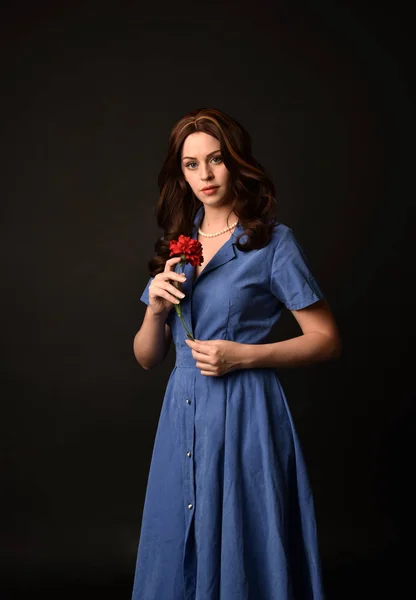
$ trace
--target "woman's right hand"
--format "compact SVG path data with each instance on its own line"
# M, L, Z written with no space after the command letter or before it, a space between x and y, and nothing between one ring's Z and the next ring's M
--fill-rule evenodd
M182 257L174 257L166 260L165 268L163 272L156 274L149 287L149 306L154 314L168 313L173 304L179 304L179 302L185 295L168 281L173 280L183 283L186 279L185 275L174 272L175 267L180 261Z

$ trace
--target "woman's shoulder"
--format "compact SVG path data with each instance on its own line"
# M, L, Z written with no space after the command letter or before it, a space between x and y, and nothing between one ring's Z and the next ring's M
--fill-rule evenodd
M261 254L266 253L267 256L270 252L274 253L277 247L279 247L284 240L290 238L293 234L292 229L287 225L282 222L275 221L272 228L269 239L264 246L253 251L260 252ZM239 228L238 233L242 232L241 241L243 244L246 241L247 237L242 228Z
M292 230L292 228L288 225L282 222L278 221L276 221L274 225L273 232L274 235L281 235L285 234L288 230Z
M293 234L292 228L286 224L282 222L276 221L273 228L271 237L269 242L272 247L275 248L280 245L282 241Z

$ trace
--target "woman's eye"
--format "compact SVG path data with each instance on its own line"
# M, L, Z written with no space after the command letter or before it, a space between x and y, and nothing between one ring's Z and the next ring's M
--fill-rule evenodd
M193 161L186 164L186 167L189 168L193 169L194 168L190 165L194 165L197 164ZM220 156L216 156L211 159L212 160L220 160L218 161L222 162L222 157ZM216 164L218 164L217 162Z

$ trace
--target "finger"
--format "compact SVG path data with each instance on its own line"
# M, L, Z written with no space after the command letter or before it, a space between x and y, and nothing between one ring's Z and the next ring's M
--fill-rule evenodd
M155 284L153 288L151 291L149 287L149 291L153 294L158 297L162 297L171 302L175 304L179 304L180 300L176 297L171 294L166 290L163 288L161 288L156 285Z
M157 281L177 281L180 283L184 283L185 280L186 282L186 276L181 273L176 273L176 271L162 271L162 273L158 273L158 274L154 276Z
M210 357L206 354L199 352L194 349L192 352L193 358L196 360L198 360L207 364L211 364L211 362Z
M185 297L185 295L182 291L171 284L167 281L162 281L161 283L157 283L157 285L160 289L164 289L176 297L181 298L181 299Z
M211 353L207 346L205 346L205 341L193 340L188 339L184 341L191 349L201 353L202 354L206 356L206 355L210 355Z
M182 257L180 256L175 256L177 257L170 258L166 261L165 266L165 271L169 271L173 270L178 263L182 260Z
M211 354L210 350L200 343L201 342L196 343L194 342L191 347L194 351L206 357L207 356Z
M197 362L195 366L200 369L207 372L211 373L216 372L216 368L214 366L201 362Z
M223 340L219 340L216 339L212 340L196 340L194 341L202 346L200 347L204 347L206 348L211 347L215 345L219 345Z
M185 296L181 290L166 281L162 281L161 280L153 282L153 289L156 289L158 293L163 290L163 291L168 293L168 294L181 299Z
M163 271L154 277L163 280L176 280L180 282L184 282L186 280L186 276L185 275L181 273L177 273L176 271Z

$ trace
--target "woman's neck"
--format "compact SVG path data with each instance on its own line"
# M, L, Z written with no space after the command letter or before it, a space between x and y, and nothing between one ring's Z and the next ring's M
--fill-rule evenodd
M234 223L238 218L232 210L230 206L224 206L222 207L204 207L205 214L199 226L205 233L210 233L218 231Z

